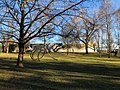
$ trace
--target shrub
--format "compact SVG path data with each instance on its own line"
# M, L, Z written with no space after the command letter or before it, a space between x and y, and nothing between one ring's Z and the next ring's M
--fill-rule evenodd
M9 52L12 53L15 49L17 46L17 44L10 44L9 47Z

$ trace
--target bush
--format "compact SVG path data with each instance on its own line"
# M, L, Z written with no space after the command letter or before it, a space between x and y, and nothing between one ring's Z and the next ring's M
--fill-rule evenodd
M10 44L9 47L9 52L12 53L15 49L17 46L17 44Z

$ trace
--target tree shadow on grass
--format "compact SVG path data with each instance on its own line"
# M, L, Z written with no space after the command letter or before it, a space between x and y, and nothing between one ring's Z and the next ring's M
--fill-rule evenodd
M29 69L38 70L49 70L47 69L53 70L57 70L71 72L83 73L90 74L100 75L115 76L120 76L120 67L109 66L102 64L97 63L99 64L85 64L81 63L83 64L78 63L68 62L48 62L46 63L26 63L26 67Z
M7 71L10 75L9 78L1 78L1 75L0 78L0 88L4 89L3 90L7 89L12 90L24 90L22 89L29 90L70 90L120 90L120 67L108 67L107 65L99 64L84 64L69 62L28 62L29 61L24 62L25 66L25 68L17 68L14 66L16 61L15 60L1 59L0 60L0 65L1 73L6 73L7 75Z

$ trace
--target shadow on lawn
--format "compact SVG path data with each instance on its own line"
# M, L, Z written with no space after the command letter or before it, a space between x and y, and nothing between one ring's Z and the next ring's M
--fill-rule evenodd
M114 67L101 64L80 64L69 62L29 62L25 62L25 68L17 68L13 65L15 65L15 61L13 60L0 59L0 69L3 70L11 72L15 72L11 74L13 76L6 80L2 80L4 79L0 78L0 88L2 88L4 90L6 88L8 88L12 90L24 90L22 89L29 90L69 90L82 90L80 89L87 90L120 90L120 67ZM15 76L15 75L19 75L15 73L18 72L20 72L19 76L22 75L21 73L31 74L31 75L19 77Z

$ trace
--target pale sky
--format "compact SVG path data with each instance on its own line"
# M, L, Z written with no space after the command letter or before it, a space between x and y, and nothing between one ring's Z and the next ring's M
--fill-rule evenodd
M113 6L117 8L120 8L120 0L110 0L113 2Z

